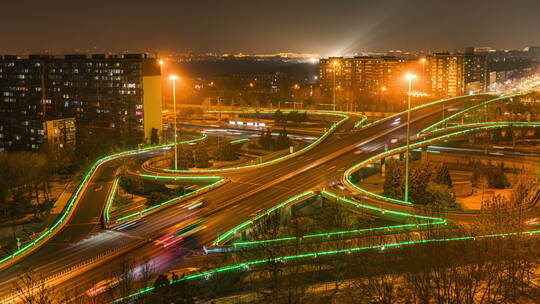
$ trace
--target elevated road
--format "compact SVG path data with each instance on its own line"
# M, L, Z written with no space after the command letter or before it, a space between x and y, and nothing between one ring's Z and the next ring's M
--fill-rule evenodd
M168 228L182 221L195 217L204 219L204 228L195 234L191 250L195 250L211 243L217 236L244 221L251 216L303 191L324 186L327 182L338 180L345 170L360 161L378 153L392 138L402 137L407 115L401 115L363 129L354 129L354 121L348 121L337 129L340 135L331 136L319 145L302 155L276 164L253 170L223 173L231 181L224 187L220 187L203 195L208 204L206 208L196 211L186 210L182 204L174 205L159 212L146 217L137 225L126 231L110 230L88 235L98 229L99 219L114 177L115 168L118 164L113 162L99 169L83 194L73 216L66 227L46 244L35 252L14 266L0 271L0 295L8 294L14 277L30 269L44 276L56 273L77 265L82 261L101 255L121 246L139 246L130 249L128 256L149 259L161 259L165 256L174 255L161 267L165 269L187 253L178 253L170 249L162 249L152 245L152 241L166 232ZM76 278L56 283L59 287L72 288L77 287L86 288L103 277L105 267L110 270L119 260L115 259L102 266L96 266L77 274ZM411 134L415 134L424 128L440 120L442 107L438 106L428 107L412 112ZM448 106L459 107L465 98L449 102ZM138 158L152 157L157 152L149 152L134 156ZM388 206L389 209L399 209L402 207ZM365 152L359 154L353 153L360 149Z

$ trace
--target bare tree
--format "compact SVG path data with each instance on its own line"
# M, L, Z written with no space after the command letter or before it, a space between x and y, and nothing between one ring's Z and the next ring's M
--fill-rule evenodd
M51 304L56 303L55 300L57 294L53 288L47 285L45 278L41 275L38 274L33 271L29 271L20 275L14 283L13 294L18 298L20 302L27 304Z

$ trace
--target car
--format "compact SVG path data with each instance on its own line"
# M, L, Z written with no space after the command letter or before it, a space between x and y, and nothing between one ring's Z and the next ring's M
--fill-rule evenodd
M111 288L115 287L120 282L120 278L112 278L110 279L106 279L99 282L92 287L86 291L86 294L91 297L94 297L106 291Z
M138 219L133 220L122 223L114 227L113 230L119 231L123 231L130 230L138 226L144 222L146 220L142 218L138 218Z
M205 202L204 199L201 198L188 203L184 208L191 210L204 207L205 206Z
M337 190L345 191L344 190L346 189L344 185L340 182L336 182L338 183L333 184L331 187Z
M536 217L538 218L532 218L526 221L525 222L526 225L536 227L536 226L540 226L540 217Z
M175 226L172 231L163 235L154 242L157 247L168 248L176 244L181 242L195 233L206 228L207 227L200 224L204 221L200 220L187 225L182 223Z
M399 142L399 138L391 138L390 141L391 144L394 144Z

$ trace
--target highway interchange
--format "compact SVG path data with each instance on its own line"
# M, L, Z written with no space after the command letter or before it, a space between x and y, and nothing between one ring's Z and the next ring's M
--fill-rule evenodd
M173 204L145 217L128 229L100 229L100 219L118 167L123 160L114 159L99 167L82 193L73 213L66 226L53 237L33 252L13 265L0 270L0 298L9 295L14 280L22 273L30 269L45 277L74 269L54 280L55 288L80 292L104 278L103 274L111 269L125 257L140 264L151 261L158 271L166 271L185 256L201 254L203 245L210 246L217 236L253 216L295 195L311 189L323 189L329 182L340 180L345 170L383 150L391 138L403 138L406 114L401 115L364 128L354 128L358 118L350 118L338 127L328 138L301 155L261 168L221 172L217 174L226 178L228 182L202 194L208 205L203 209L187 210L184 204ZM166 233L174 226L184 221L188 222L204 218L204 228L196 232L192 248L163 248L153 245L154 240ZM440 120L442 108L438 104L411 112L411 134L415 134ZM384 205L386 209L416 213L421 212L413 207L381 202L372 202L378 206ZM155 150L124 156L131 159L146 160L161 154L163 150ZM447 101L446 107L460 108L468 97ZM450 220L467 221L475 216L468 214L449 215ZM87 260L95 261L86 266L76 266ZM481 96L476 98L486 99L490 96ZM360 150L364 153L353 153Z

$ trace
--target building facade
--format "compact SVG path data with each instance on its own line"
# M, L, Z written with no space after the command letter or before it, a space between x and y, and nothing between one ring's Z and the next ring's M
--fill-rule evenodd
M46 142L49 150L54 153L58 153L64 150L70 150L75 148L76 142L76 133L75 118L62 118L64 119L49 120L44 122L43 131L44 129L44 142Z
M382 90L391 93L403 89L403 76L406 72L408 62L405 58L391 57L356 57L352 58L334 57L320 59L320 73L319 77L322 87L330 90L335 86L339 88L349 89L355 89L364 94L377 94Z
M426 57L425 72L427 76L425 86L433 97L446 98L459 96L467 94L483 92L487 90L489 78L487 68L487 56L475 54L470 50L463 54L439 53L430 54Z
M38 149L44 141L45 131L44 122L68 118L75 118L77 128L98 128L117 131L121 135L140 141L151 136L151 128L162 129L161 112L161 82L160 67L155 58L148 58L145 54L103 55L67 55L62 58L40 55L31 55L26 58L8 55L0 56L0 151Z

